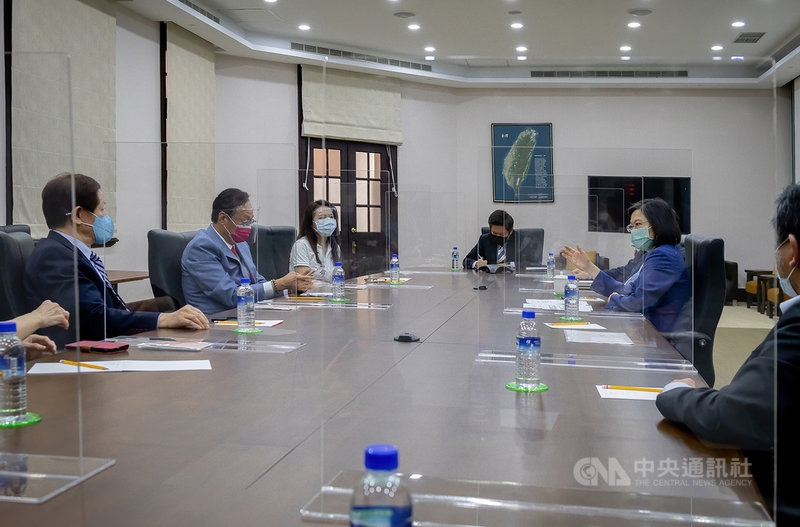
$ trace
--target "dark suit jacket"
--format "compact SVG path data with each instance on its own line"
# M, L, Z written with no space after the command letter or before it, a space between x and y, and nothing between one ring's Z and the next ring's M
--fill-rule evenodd
M78 251L77 272L79 295L79 312L74 304L75 284L73 269L73 247L71 242L55 231L51 231L47 237L38 241L26 265L24 282L29 309L35 309L43 300L48 299L58 303L71 314L69 331L56 326L38 331L54 340L60 350L66 344L78 340L76 333L77 315L80 314L80 339L93 340L156 329L159 313L152 312L131 312L116 304L113 295L106 289L106 285L89 260Z
M737 371L730 384L719 389L680 387L659 394L656 400L657 409L668 419L685 425L698 437L712 442L735 445L743 449L753 465L753 473L767 504L771 506L774 454L777 446L777 514L778 525L797 525L800 518L800 495L798 491L797 471L800 467L800 433L796 423L800 404L800 300L797 300L784 311L777 324ZM773 400L774 396L777 378L777 414ZM777 445L773 434L776 415L777 419ZM775 366L777 350L777 371Z
M498 245L491 234L487 233L481 235L477 243L463 260L463 266L467 269L472 269L474 263L481 257L490 264L497 264L497 249ZM516 261L517 247L517 234L516 230L506 239L505 245L506 249L506 262L515 262L519 270L521 265Z

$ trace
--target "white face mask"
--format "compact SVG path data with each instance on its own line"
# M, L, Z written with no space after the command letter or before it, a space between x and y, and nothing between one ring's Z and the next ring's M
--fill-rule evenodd
M780 272L776 265L776 270L780 285L781 288L786 295L790 297L794 297L798 294L795 290L793 286L790 281L790 277L796 268L796 266L792 268L788 276L784 278L780 276ZM776 253L789 240L788 237L785 241L780 244L776 250Z

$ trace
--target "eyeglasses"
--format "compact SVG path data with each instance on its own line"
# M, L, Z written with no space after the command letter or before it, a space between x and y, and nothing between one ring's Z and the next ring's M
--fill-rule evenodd
M642 228L645 227L649 227L649 223L645 222L638 222L634 224L630 224L626 226L626 231L629 233L636 229Z
M235 211L230 211L233 213L225 213L231 221L238 226L246 227L250 227L256 223L256 219L254 217L249 219L243 220L239 222L233 219L233 215L237 212ZM252 209L247 211L252 213Z

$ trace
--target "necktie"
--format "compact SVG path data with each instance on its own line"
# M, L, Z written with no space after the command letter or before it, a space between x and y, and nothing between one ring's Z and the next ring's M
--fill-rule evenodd
M236 246L234 244L231 248L232 251L234 255L238 258L238 254L236 250Z
M498 264L505 263L506 257L505 251L505 247L503 245L499 245L497 248L497 262Z
M122 299L113 287L108 277L103 263L99 256L94 251L90 251L90 259L93 265L102 278L106 286L106 290L108 290L113 298L121 308L130 311L126 303Z

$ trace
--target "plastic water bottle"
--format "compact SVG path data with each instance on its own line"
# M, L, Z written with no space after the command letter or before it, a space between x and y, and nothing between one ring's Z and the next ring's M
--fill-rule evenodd
M332 276L333 290L333 300L343 300L345 297L345 274L341 262L335 262L335 265Z
M390 262L390 283L400 283L400 266L398 256L396 253L393 253Z
M549 251L546 264L546 278L552 279L555 275L555 258L553 253Z
M10 425L24 421L27 415L26 363L24 345L16 335L16 322L0 322L0 425Z
M366 473L353 492L350 511L350 527L380 526L391 527L412 527L412 505L410 495L399 476L395 472L398 467L398 450L394 445L376 444L367 447L364 454Z
M459 270L461 266L460 261L459 255L458 248L454 246L452 250L451 257L451 270Z
M241 278L240 285L237 289L237 313L238 331L243 332L255 332L255 297L253 288L251 287L249 278Z
M570 320L575 319L580 319L579 308L579 290L577 281L574 275L568 275L568 281L564 288L565 311L565 318Z
M540 386L541 342L535 322L535 312L531 310L523 310L522 317L517 334L516 381L516 388L525 391L531 391Z

